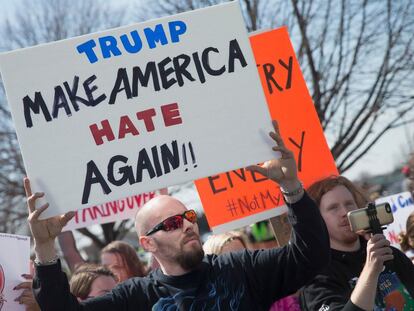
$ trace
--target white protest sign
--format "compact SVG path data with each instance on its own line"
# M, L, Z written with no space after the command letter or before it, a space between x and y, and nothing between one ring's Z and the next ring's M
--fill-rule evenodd
M394 247L400 248L398 240L398 236L402 231L406 232L406 221L408 217L414 210L414 201L410 193L411 192L403 192L401 193L377 199L375 202L377 204L388 202L390 204L393 214L394 222L388 225L386 231L385 229L384 234Z
M79 207L83 208L168 186L261 162L274 157L268 132L272 129L268 110L238 2L224 4L151 21L7 53L0 55L0 67L17 132L27 173L32 183L32 190L45 192L50 206L43 217L59 214Z
M26 236L15 235L4 233L0 233L0 249L2 250L0 253L0 310L15 311L21 311L25 310L25 306L20 304L14 300L21 294L22 290L13 290L13 288L25 280L20 276L23 274L28 274L30 265L30 237Z
M149 192L113 201L75 211L75 217L64 227L62 231L67 231L86 227L97 224L101 224L128 219L134 219L137 212L143 205L155 196L155 192Z

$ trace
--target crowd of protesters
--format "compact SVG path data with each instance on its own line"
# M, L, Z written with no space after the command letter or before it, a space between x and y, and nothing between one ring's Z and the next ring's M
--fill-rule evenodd
M254 249L243 232L233 231L218 235L211 235L202 246L195 211L187 209L180 201L165 195L158 196L142 207L137 214L135 221L139 244L151 257L152 263L144 266L133 247L124 242L114 241L101 250L101 264L85 263L77 252L73 237L63 234L59 239L65 258L72 273L70 280L63 271L54 247L55 241L61 230L73 215L69 213L44 220L38 220L43 208L35 209L35 201L44 194L31 192L29 179L24 180L29 212L29 223L35 244L34 274L25 276L26 281L17 286L16 290L24 289L16 299L30 311L45 310L266 310L274 311L287 310L414 310L414 266L409 255L414 249L414 214L407 219L406 233L401 234L401 251L391 246L383 234L371 234L365 231L356 233L352 231L346 213L366 206L368 199L361 189L343 176L332 176L316 182L305 190L298 178L296 164L292 152L285 147L276 123L270 136L277 144L273 149L281 153L282 157L248 168L269 178L279 185L289 210L289 219L293 230L288 245L266 249ZM414 190L414 155L406 167L407 188Z

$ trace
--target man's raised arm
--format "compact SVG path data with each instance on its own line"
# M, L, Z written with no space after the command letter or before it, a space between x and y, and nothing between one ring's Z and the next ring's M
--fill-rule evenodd
M288 244L282 248L255 252L252 261L252 265L258 288L262 288L265 299L280 298L294 292L311 279L319 270L328 265L330 258L330 248L328 231L318 208L305 192L297 174L297 167L293 152L286 147L280 134L277 122L273 120L274 130L270 135L277 145L272 148L281 154L281 158L267 161L260 166L256 165L248 168L265 176L277 183L280 187L285 200L289 208L289 219L293 230Z
M55 248L55 239L61 232L63 227L74 217L75 213L71 212L41 220L39 218L43 211L48 208L48 202L37 209L35 206L36 200L44 196L44 193L37 192L33 194L31 188L29 178L24 178L24 186L27 198L28 214L28 220L34 243L36 257L35 262L36 273L33 282L33 289L37 301L42 310L49 311L60 311L113 310L112 297L108 294L88 302L88 307L78 302L75 296L70 293L69 284L66 275L62 272L60 263Z

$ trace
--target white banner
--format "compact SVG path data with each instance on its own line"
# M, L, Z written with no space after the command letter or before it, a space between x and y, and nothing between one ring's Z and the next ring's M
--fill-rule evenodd
M398 240L398 236L402 231L406 232L406 222L408 217L414 210L414 201L410 193L411 192L403 192L401 193L377 199L374 203L378 204L386 202L390 204L393 214L394 222L387 226L387 228L384 232L384 234L391 243L391 245L400 249L400 246Z
M86 227L97 224L101 224L128 219L134 219L137 212L143 205L155 196L155 192L146 193L132 196L126 198L82 209L76 211L75 217L64 227L62 231L67 231Z
M267 133L271 130L270 118L238 2L224 4L151 21L7 53L0 55L0 67L17 132L27 173L32 183L32 191L44 191L50 206L43 217L59 214L79 207L83 208L168 186L265 161L274 156Z
M14 300L21 294L22 290L13 290L16 286L25 280L21 275L30 273L30 237L4 233L0 233L0 310L13 311L25 311L25 306L20 304Z

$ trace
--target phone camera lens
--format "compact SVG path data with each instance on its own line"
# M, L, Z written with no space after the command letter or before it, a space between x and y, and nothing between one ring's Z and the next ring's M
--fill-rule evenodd
M392 212L391 209L390 205L387 203L385 205L385 209L387 213L391 213Z

